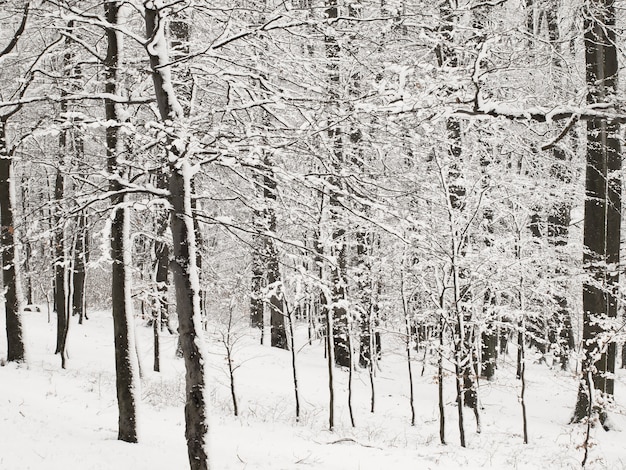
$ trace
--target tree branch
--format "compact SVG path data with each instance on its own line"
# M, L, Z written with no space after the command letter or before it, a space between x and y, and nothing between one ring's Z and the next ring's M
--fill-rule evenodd
M626 123L626 114L616 112L612 111L614 104L606 103L598 103L582 107L562 106L558 106L550 108L546 107L531 107L523 109L501 103L486 103L472 109L458 109L452 113L453 116L460 117L468 116L473 117L503 117L510 120L544 122L554 122L566 119L573 119L586 121L595 120L602 120L615 123Z
M25 28L29 12L30 2L26 2L24 6L24 10L21 22L18 28L14 34L12 39L2 52L0 52L0 58L10 53L14 48L17 44L18 40L25 30Z

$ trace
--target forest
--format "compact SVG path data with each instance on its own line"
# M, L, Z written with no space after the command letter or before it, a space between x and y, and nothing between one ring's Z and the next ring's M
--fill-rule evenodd
M626 3L616 0L286 0L0 0L0 234L5 335L0 342L0 442L0 468L109 468L160 468L338 468L626 468L622 429L626 424L626 322L621 275L622 124L626 121L625 90L619 79L624 59ZM74 462L58 450L55 428L66 419L68 432L83 449ZM83 435L69 428L80 420ZM35 457L22 461L31 444Z

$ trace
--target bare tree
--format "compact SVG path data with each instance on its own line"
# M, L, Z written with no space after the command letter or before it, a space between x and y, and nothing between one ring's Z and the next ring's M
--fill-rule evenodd
M191 470L205 470L209 468L207 437L208 433L208 417L206 389L206 365L208 360L202 338L199 276L197 267L196 236L193 220L195 216L192 207L192 189L193 171L182 135L176 143L168 142L168 157L169 201L171 205L170 225L173 241L173 259L170 265L175 285L180 341L186 369L186 394L185 413L187 446ZM183 110L178 101L171 79L171 67L169 63L165 33L165 13L155 1L144 1L146 31L147 37L146 50L150 59L155 93L161 121L175 124L183 117Z
M618 122L605 119L589 119L587 123L587 154L586 173L583 264L588 276L583 285L583 346L585 355L583 360L582 375L573 420L577 423L585 418L590 419L589 410L597 410L602 424L607 427L606 410L600 402L592 403L590 398L602 394L610 396L614 394L614 380L611 376L615 369L616 345L610 337L611 331L610 321L617 316L617 300L621 213L621 183L620 126ZM615 24L615 5L613 0L588 0L585 4L585 45L586 79L588 86L587 104L611 103L617 88L618 65Z
M130 277L127 272L129 261L129 216L120 182L123 170L120 160L124 152L123 138L120 132L123 121L120 105L109 98L105 102L105 116L109 124L106 130L107 166L110 177L111 202L113 209L111 225L112 291L112 305L115 346L116 381L119 414L118 439L129 442L138 442L136 409L140 400L139 395L140 385L136 352L134 341L134 320L130 295ZM123 1L107 1L104 5L106 19L109 25L105 30L107 41L107 54L104 61L105 69L105 91L112 96L120 93L118 72L123 61L123 36L118 29L118 25L124 20Z
M18 254L15 244L16 239L14 213L14 162L13 157L15 149L9 146L7 132L8 120L22 108L18 105L4 111L0 116L0 250L2 254L2 280L5 291L4 295L6 320L6 330L8 350L7 361L23 362L26 358L21 317L21 304L18 289L20 276ZM21 21L9 42L0 53L0 62L14 50L26 27L30 9L30 2L25 2ZM22 84L16 95L20 96L25 92L28 82Z

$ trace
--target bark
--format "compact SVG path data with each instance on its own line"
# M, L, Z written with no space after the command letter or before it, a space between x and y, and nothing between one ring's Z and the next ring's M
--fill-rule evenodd
M444 319L443 314L439 313L439 322L438 329L439 343L437 365L438 396L439 420L439 435L441 444L446 446L445 431L445 418L444 397L443 382L444 378L443 361L444 335Z
M261 329L261 344L263 344L264 312L264 304L262 292L264 281L263 256L261 250L261 240L257 239L252 251L252 273L251 284L250 307L250 327Z
M130 298L130 277L127 273L128 231L128 212L124 205L124 195L113 194L110 199L113 209L111 229L112 289L112 310L115 348L116 384L119 417L118 424L118 439L127 442L138 442L136 410L138 405L139 378L136 352L134 344L134 320ZM107 162L107 170L111 176L121 176L121 169L117 160L123 148L122 137L119 133L121 122L118 104L110 100L105 100L105 116L109 124L106 130ZM107 46L107 54L105 60L105 92L112 94L118 94L118 70L122 62L123 43L121 35L113 28L106 28ZM104 4L106 20L114 26L118 23L122 6L122 1L111 1ZM109 184L109 190L113 193L123 188L119 182L112 178Z
M32 247L29 239L25 238L23 241L24 253L24 262L23 262L25 278L25 292L24 294L27 305L33 304L33 284L31 264ZM28 212L28 201L30 198L30 186L28 183L29 178L27 176L23 175L20 182L21 187L22 213L25 217Z
M54 198L56 206L54 241L54 308L57 318L56 343L55 354L60 354L63 360L65 354L64 345L65 334L67 325L65 281L65 269L64 224L60 215L62 211L61 206L63 201L64 187L64 182L63 169L57 167L54 190ZM63 153L65 145L65 133L62 132L60 140L63 142L60 145Z
M170 264L173 276L179 325L179 337L186 368L186 393L185 414L187 447L191 470L205 470L209 468L207 439L208 433L208 399L206 395L206 373L205 366L208 362L202 335L202 322L200 305L199 276L197 268L196 234L194 228L194 213L192 209L192 171L188 158L178 146L168 145L169 159L169 200L171 207L170 227L173 240L173 259ZM175 124L183 115L183 110L178 102L171 82L164 33L164 18L152 1L144 2L146 30L148 38L146 50L149 55L156 98L162 121L170 120Z
M466 190L460 180L461 175L459 164L462 160L462 140L461 125L458 119L448 118L446 124L449 164L447 175L441 175L445 183L445 190L448 200L448 213L450 224L452 267L454 296L454 308L457 318L455 346L456 372L461 375L457 379L457 392L464 395L463 399L457 397L459 406L463 404L473 409L476 416L478 425L477 391L474 379L473 365L474 361L473 333L467 325L471 322L471 311L462 305L469 293L465 270L460 266L466 250L466 242L459 232L455 220L455 214L465 209L465 202ZM440 29L442 39L436 50L439 68L456 68L459 64L459 58L454 48L453 25L455 14L449 4L441 5L441 15L443 23ZM461 445L465 447L462 410L459 408L459 421Z
M341 182L338 176L343 160L342 129L331 120L327 133L332 146L332 163L335 174L328 179L331 186L329 201L332 232L331 236L333 244L331 252L335 259L330 272L331 295L330 300L333 319L333 328L331 333L333 340L335 363L340 366L350 367L350 354L348 340L348 326L347 311L345 307L346 291L345 293L346 282L345 278L346 266L345 230L341 225L340 203L339 194ZM339 64L341 49L340 43L333 28L329 27L324 37L327 65L329 100L332 109L338 108L340 78ZM338 18L339 12L337 0L325 0L325 15L327 19Z
M154 316L158 318L159 324L161 330L163 322L167 323L169 329L169 319L168 296L167 296L169 281L168 277L169 267L170 247L166 238L166 233L168 229L168 213L165 211L160 211L156 218L156 238L154 242L155 262L154 273L155 271L155 293L156 303L155 307L157 311ZM156 186L160 189L168 189L168 184L167 175L160 169L156 178Z
M402 265L400 275L400 286L402 301L403 312L405 323L405 346L407 361L407 367L409 386L409 402L411 414L411 426L415 426L415 416L414 393L411 351L411 343L412 339L411 328L404 283L404 267ZM445 439L442 442L443 445L445 443Z
M201 334L201 315L199 301L198 279L195 262L195 236L192 222L190 186L182 173L173 168L170 174L170 185L172 212L170 223L173 240L173 260L171 264L175 289L177 310L179 322L179 336L186 369L186 397L185 410L186 436L191 469L196 470L208 469L208 459L206 442L208 431L208 401L205 395L206 375L204 368L207 359L206 354L200 345L203 341Z
M495 317L490 308L495 304L495 300L488 288L485 293L483 310L485 311L486 321L485 329L481 334L481 372L483 377L488 380L492 380L495 375L497 355L497 344L498 338L497 329L494 324Z
M553 319L551 344L557 344L557 355L560 359L562 369L566 370L569 360L569 355L575 345L574 335L572 327L571 312L566 295L567 291L567 283L559 280L558 285L560 294L554 294L554 300L557 307ZM571 204L566 201L558 201L553 207L548 218L548 241L557 251L558 256L559 248L567 245L569 231ZM552 63L557 71L561 66L561 44L557 13L558 5L556 0L551 0L546 4L545 11L549 42L552 49ZM551 175L564 183L568 183L570 179L566 152L561 147L557 146L552 151L554 162ZM567 277L567 272L562 268L557 267L555 274L561 277Z
M270 296L269 300L270 310L271 340L271 346L284 349L288 349L288 345L285 324L285 315L283 310L282 287L282 280L279 267L278 253L274 239L270 237L264 237L265 251L267 256L266 265L267 284L270 288ZM276 183L273 176L265 177L264 195L266 200L271 201L276 201ZM276 229L276 219L273 207L267 207L267 215L268 229L270 233L275 233Z
M329 430L334 431L334 373L333 371L335 363L334 354L334 346L333 339L330 333L333 329L333 318L332 311L325 306L326 333L325 342L326 340L327 360L328 377L329 397Z
M283 349L288 349L282 287L282 279L280 271L278 253L275 241L271 236L259 233L255 244L260 253L253 254L253 285L257 290L252 292L251 311L254 315L255 325L262 327L263 321L262 316L264 305L268 305L270 316L270 338L271 346ZM273 206L276 201L277 184L271 167L272 163L269 156L265 153L263 162L266 173L261 177L263 197L265 207L259 211L255 211L257 229L273 235L276 231L277 224L275 211ZM268 289L267 295L263 294L263 287Z
M617 316L617 293L619 274L617 267L619 263L621 195L621 181L618 173L621 168L619 133L619 124L600 119L587 121L587 152L584 227L583 241L584 245L583 266L588 276L583 285L583 378L580 383L573 421L578 422L587 417L590 409L598 407L601 421L605 425L606 411L599 403L590 403L591 387L599 394L614 395L614 380L605 373L613 373L615 369L615 343L609 339L607 333L611 329L605 322ZM615 27L615 8L613 0L589 0L585 17L585 42L586 80L589 87L587 99L588 104L612 102L617 85L618 66ZM591 381L587 382L587 374L591 374Z
M289 339L290 343L289 348L291 353L292 373L294 387L295 407L295 411L296 421L299 421L300 417L300 403L298 383L297 373L296 356L295 342L294 333L294 316L287 306L285 307L287 314L287 318L289 326Z
M21 305L19 297L19 267L18 256L15 244L14 200L13 195L14 168L12 154L8 147L6 131L7 122L4 117L0 121L0 247L2 255L2 278L4 289L5 313L6 317L7 353L7 361L24 362L26 358L21 317Z
M87 218L85 214L81 213L78 217L78 232L75 243L74 250L73 275L72 310L72 315L78 315L80 324L84 318L85 300L86 265L87 261L87 241L88 233Z

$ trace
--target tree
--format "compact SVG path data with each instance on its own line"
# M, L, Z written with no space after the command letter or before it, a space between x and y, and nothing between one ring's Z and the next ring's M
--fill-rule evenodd
M134 319L130 294L130 277L126 270L130 264L129 231L129 216L121 183L123 168L119 161L125 153L123 137L120 131L125 122L122 115L121 105L108 98L105 102L105 116L108 123L106 130L107 168L110 178L109 188L113 210L111 224L112 294L112 308L114 328L116 377L119 418L118 439L129 442L138 442L136 409L140 400L139 390L140 386L136 353L134 342ZM119 71L123 61L123 36L117 28L124 20L126 12L122 1L105 1L104 6L105 17L109 25L105 29L107 40L107 53L104 61L105 69L105 92L114 96L119 94Z
M190 160L191 156L187 147L188 143L179 126L184 114L172 85L165 33L165 7L155 1L146 1L144 5L147 40L146 49L151 64L155 94L162 124L170 127L176 137L169 139L166 145L168 155L169 201L171 208L170 226L173 240L173 259L170 264L176 293L176 307L178 316L180 341L186 368L186 391L185 414L187 447L191 470L204 470L209 468L208 455L208 400L206 392L206 374L207 355L202 339L199 274L197 269L196 240L193 220L195 216L192 207L192 183L194 172Z
M615 372L616 345L611 336L611 320L617 316L617 293L619 278L619 259L621 212L621 183L620 126L618 122L603 118L587 120L587 133L583 263L587 276L583 285L583 345L584 355L581 379L573 420L580 423L584 418L591 419L591 409L597 411L603 425L607 427L605 406L599 402L593 403L591 398L603 394L610 397L614 392L614 379L609 375ZM587 0L584 11L585 31L584 40L588 105L601 104L612 104L617 88L618 67L615 22L615 2L611 0Z
M327 331L327 335L332 335L334 346L334 355L336 364L345 367L351 367L348 337L348 318L346 292L346 272L347 266L345 237L346 229L342 226L341 205L340 196L342 188L342 183L339 177L340 168L344 162L343 133L339 124L333 121L338 117L330 115L327 133L330 143L332 176L328 179L331 186L328 205L329 204L332 246L330 252L333 260L330 270L330 293L326 297L325 308L331 310L333 319L333 329ZM328 76L328 89L330 109L336 114L339 110L340 64L341 46L334 26L329 25L324 37ZM337 0L325 0L325 16L329 21L336 20L339 16L339 10Z
M0 115L0 250L2 254L2 279L5 292L4 295L8 352L7 357L8 361L22 362L26 359L21 318L21 302L19 292L19 266L18 251L16 247L16 238L14 212L15 203L14 194L14 163L13 156L15 148L9 146L7 132L8 120L22 108L19 104L4 111ZM30 10L30 2L26 2L24 6L21 20L10 41L0 53L0 65L14 49L25 30ZM18 97L24 94L30 82L22 82L16 93Z

